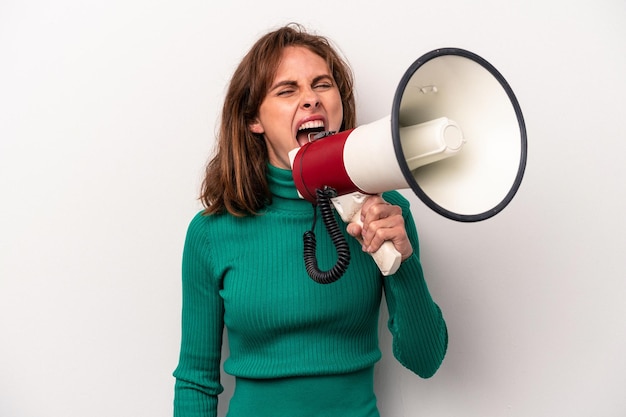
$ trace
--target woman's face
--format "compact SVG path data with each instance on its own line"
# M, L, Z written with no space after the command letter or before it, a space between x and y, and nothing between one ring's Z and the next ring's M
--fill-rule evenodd
M282 58L270 87L259 109L256 119L249 126L252 132L263 135L268 149L270 164L280 168L291 169L288 152L308 142L308 134L323 131L336 131L340 129L343 118L343 109L340 94L331 72L324 59L306 48L290 46L284 49Z

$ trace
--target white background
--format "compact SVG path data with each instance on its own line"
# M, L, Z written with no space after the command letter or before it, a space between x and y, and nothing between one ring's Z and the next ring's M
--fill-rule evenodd
M501 213L488 221L466 225L437 216L409 192L421 238L423 261L431 291L445 313L450 333L449 351L441 370L432 379L422 380L399 366L390 355L388 332L380 324L384 358L377 368L377 390L383 417L626 416L626 331L625 190L626 4L623 0L467 1L244 1L66 0L48 1L4 0L0 4L0 417L170 417L180 329L180 259L186 224L200 207L196 198L204 164L211 151L217 119L227 82L236 64L258 36L289 21L298 21L336 41L356 73L359 124L376 120L390 113L393 94L402 74L415 59L434 48L452 46L468 49L487 59L505 76L521 104L528 132L529 151L526 175L515 200ZM226 399L233 381L225 377Z

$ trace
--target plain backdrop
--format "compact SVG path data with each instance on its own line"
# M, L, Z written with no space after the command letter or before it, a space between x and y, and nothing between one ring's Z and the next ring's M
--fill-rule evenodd
M528 165L521 188L512 203L496 217L480 223L460 223L438 216L407 191L421 238L422 259L431 291L445 313L450 335L449 352L438 374L423 381L393 360L383 312L380 329L383 358L376 368L376 388L383 417L590 417L626 416L626 241L625 144L626 4L623 0L465 1L266 1L64 0L50 1L2 0L0 7L0 417L170 417L180 332L180 259L187 223L200 208L197 195L204 165L211 152L222 99L232 71L252 43L264 32L294 20L332 39L345 54L356 74L359 124L389 115L394 91L403 73L420 55L439 47L462 47L483 56L505 76L521 104L528 133ZM221 416L232 388L232 379L225 375Z

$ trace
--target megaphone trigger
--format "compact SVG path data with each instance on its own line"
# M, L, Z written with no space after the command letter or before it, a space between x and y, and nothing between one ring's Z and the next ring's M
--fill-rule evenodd
M361 214L361 209L365 201L371 196L358 192L351 193L331 198L334 207L345 223L355 223L362 227ZM395 273L401 264L401 255L396 249L391 241L386 241L377 251L371 254L381 273L385 276L387 276ZM357 240L361 243L363 243L361 239L357 237Z

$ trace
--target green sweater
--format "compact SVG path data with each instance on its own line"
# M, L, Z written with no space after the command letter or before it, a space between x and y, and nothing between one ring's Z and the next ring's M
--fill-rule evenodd
M350 246L351 262L344 276L332 284L318 284L308 276L304 266L302 235L312 227L313 205L298 197L290 171L268 166L268 178L273 200L260 215L240 218L227 214L205 216L198 213L190 223L184 247L182 270L183 299L181 348L179 362L174 374L176 379L174 406L176 416L184 417L217 416L217 396L223 389L220 383L220 369L223 329L227 328L230 354L224 364L224 371L237 377L256 379L272 379L293 376L336 375L370 368L381 356L378 344L378 321L381 298L384 293L389 313L388 327L393 336L393 354L400 363L425 379L435 374L444 357L447 346L447 329L440 310L432 299L425 282L419 257L418 237L407 200L395 191L384 194L386 201L402 208L408 235L415 251L392 276L382 277L370 255L363 253L358 242L345 232L345 226L337 216ZM316 228L318 264L321 269L329 269L337 259L335 249L318 215Z

